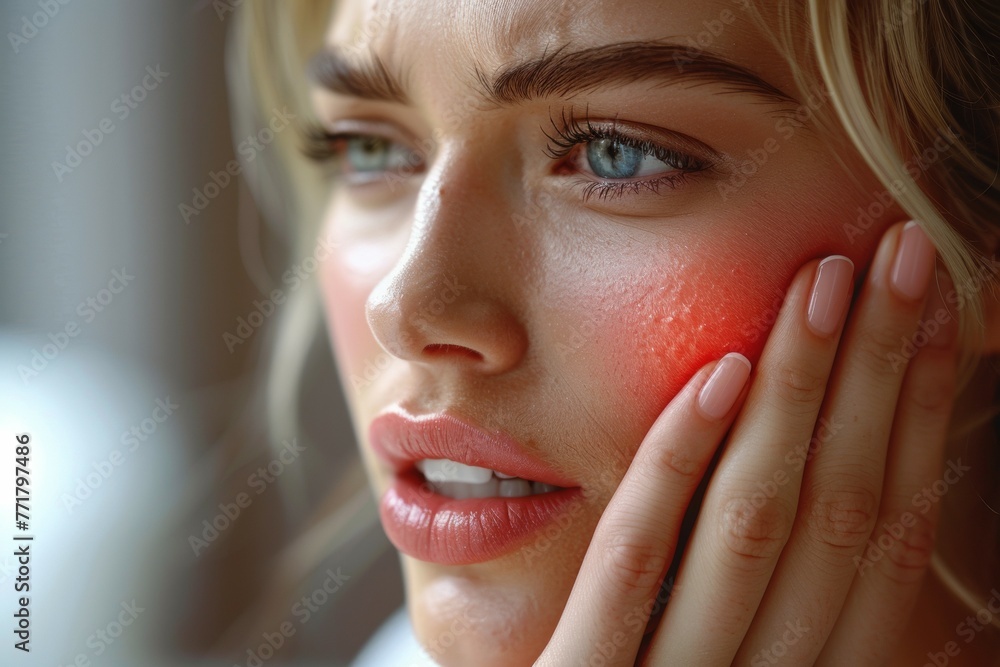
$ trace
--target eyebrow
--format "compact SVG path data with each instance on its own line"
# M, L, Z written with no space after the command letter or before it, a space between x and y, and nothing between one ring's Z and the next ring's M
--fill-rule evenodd
M359 60L354 60L348 57L345 52L334 47L328 47L311 58L307 65L307 74L312 81L335 93L360 98L409 104L409 98L397 76L390 72L383 61L377 54L370 52L366 58Z
M714 53L671 42L636 41L608 44L570 52L567 44L526 62L500 66L491 74L478 64L473 65L473 75L485 101L498 105L510 105L551 96L568 96L607 87L645 81L658 81L666 84L690 82L696 85L715 84L723 87L722 92L751 94L773 104L798 104L797 100L752 71ZM345 52L335 47L326 47L310 60L307 70L312 81L335 93L366 99L411 104L402 79L394 74L377 54L370 52L361 59L348 57Z

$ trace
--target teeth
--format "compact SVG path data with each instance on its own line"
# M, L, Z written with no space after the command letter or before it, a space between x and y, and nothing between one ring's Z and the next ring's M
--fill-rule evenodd
M487 498L499 496L499 486L501 481L491 477L489 481L479 484L469 484L464 486L469 489L467 497L478 498Z
M428 459L417 461L416 465L435 492L454 499L499 497L504 498L517 498L559 490L560 487L524 479L511 475L476 466L471 466L446 459Z
M531 495L532 493L531 483L523 479L504 479L499 482L499 493L500 497L521 497Z
M532 482L532 490L534 494L538 494L550 492L557 490L559 487L539 482Z
M488 482L492 477L494 472L490 469L467 465L446 459L430 459L417 462L417 467L424 475L427 480L433 482L463 482L471 484L482 484Z

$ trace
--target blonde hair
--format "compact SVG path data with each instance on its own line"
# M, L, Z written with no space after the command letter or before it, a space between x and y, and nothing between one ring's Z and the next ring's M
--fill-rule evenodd
M819 117L819 124L839 124L857 151L906 214L920 224L934 243L957 292L959 336L962 346L956 392L960 398L979 389L970 383L982 370L984 336L984 298L996 299L997 266L993 257L986 257L977 244L996 250L1000 215L1000 188L997 183L1000 143L1000 39L1000 7L990 0L965 0L961 3L920 0L808 0L804 14L802 5L786 0L776 4L769 22L757 11L758 24L788 59L800 90L811 90L819 78L831 101L834 114ZM931 565L940 582L970 610L981 609L987 596L974 593L942 558L939 541ZM1000 413L995 400L989 408L962 421L954 419L949 428L949 445L953 448ZM914 174L910 163L947 132L950 146ZM1000 536L998 512L977 492L978 508L993 522L993 536ZM796 43L796 26L807 27L808 42ZM995 565L1000 557L994 538L992 560ZM975 523L971 512L963 513L968 525ZM994 617L991 624L1000 629L1000 618Z
M997 44L1000 10L988 0L953 3L918 0L806 0L802 2L787 0L756 12L760 24L790 62L801 91L822 84L833 107L816 117L817 124L840 128L901 208L927 231L964 304L957 314L963 347L959 387L964 390L979 365L984 324L983 291L993 292L996 269L975 244L995 245L1000 196L996 183L998 146L998 55L988 50ZM304 61L321 45L333 5L329 0L278 2L247 0L239 12L229 48L231 95L235 107L235 136L242 136L259 126L272 109L292 104L302 120L310 117L304 73ZM302 158L295 136L287 132L275 138L276 148L247 166L245 173L266 219L288 231L291 257L303 257L313 246L326 190L317 171ZM323 330L317 291L313 288L292 294L277 325L265 382L272 443L297 430L295 420L299 378L314 338ZM375 521L359 465L352 465L343 477L353 499L324 529L332 536L331 525L342 526L364 506L366 520ZM953 146L914 176L907 164L946 131L954 134ZM964 591L936 558L939 576L966 603L974 607L978 598ZM317 560L346 545L346 538L324 540L325 553L312 555ZM964 432L995 415L992 410L974 425L952 424L952 433ZM313 561L303 556L296 561L305 572ZM281 483L290 490L300 485L288 476ZM288 495L289 508L297 505L295 496Z
M1000 125L1000 65L988 45L997 46L1000 9L989 1L954 3L919 0L874 0L854 3L847 0L808 0L805 16L799 3L782 0L769 21L757 11L758 24L786 56L801 90L814 90L819 76L836 115L819 114L818 123L840 125L856 150L910 218L918 221L937 247L941 261L953 279L963 307L958 316L962 348L960 389L971 377L983 343L984 315L981 288L995 289L995 283L981 280L980 276L996 277L997 268L975 247L975 243L995 244L1000 206L1000 192L996 184ZM950 151L939 155L915 177L908 165L945 133L949 135ZM796 42L796 26L805 27L809 42Z

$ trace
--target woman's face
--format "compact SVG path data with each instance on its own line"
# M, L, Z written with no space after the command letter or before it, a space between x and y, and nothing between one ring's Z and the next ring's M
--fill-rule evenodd
M329 142L341 155L322 231L335 251L322 270L325 307L337 359L369 475L380 499L387 532L402 552L409 607L418 637L443 665L529 665L555 627L599 516L654 419L698 367L733 350L756 362L792 274L811 258L839 252L865 268L882 231L894 220L879 202L887 196L855 154L838 163L825 136L811 121L831 103L822 93L796 90L789 67L769 44L741 2L514 0L501 3L346 0L336 10L326 38L333 57L320 57L314 100L324 131L354 136ZM373 450L369 429L376 416L395 405L410 415L454 415L485 430L509 434L536 468L472 439L453 438L452 459L531 478L532 472L569 489L516 498L450 500L474 487L423 484L410 455L397 472ZM421 439L405 429L438 428L435 422L403 420L396 441ZM487 483L477 495L499 495L500 484L493 475ZM515 483L507 493L540 490ZM386 69L363 65L375 54Z

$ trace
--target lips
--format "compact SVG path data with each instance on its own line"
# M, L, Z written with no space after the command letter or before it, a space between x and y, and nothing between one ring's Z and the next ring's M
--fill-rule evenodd
M386 410L373 420L369 429L369 441L375 453L394 473L393 482L380 501L380 515L388 537L400 551L420 560L455 565L486 562L511 552L557 519L575 498L579 502L580 489L573 481L533 456L511 437L501 432L488 432L452 414L443 413L416 416L397 405ZM418 469L418 462L449 460L463 465L492 470L501 478L514 477L533 482L533 488L547 492L518 497L484 497L452 498L441 494L442 486L426 479Z

